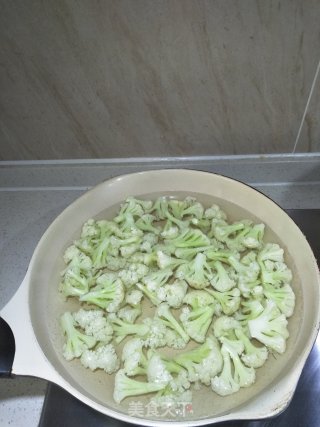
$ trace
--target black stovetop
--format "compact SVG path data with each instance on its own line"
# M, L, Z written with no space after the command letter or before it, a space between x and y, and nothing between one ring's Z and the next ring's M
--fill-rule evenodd
M276 417L268 419L256 421L234 421L215 424L216 427L225 427L229 426L236 427L315 427L320 426L320 341L318 337L318 341L309 356L301 376L294 396L288 408L281 414ZM118 426L127 427L130 425L121 421L115 420L100 413L87 406L75 398L59 387L53 384L49 384L47 391L39 426L42 427L87 427ZM320 264L320 210L289 210L288 213L298 225L306 236Z

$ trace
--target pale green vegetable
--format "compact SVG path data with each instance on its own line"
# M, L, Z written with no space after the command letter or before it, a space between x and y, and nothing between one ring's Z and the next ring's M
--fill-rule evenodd
M264 241L265 225L248 219L231 222L219 205L205 206L192 196L179 201L170 197L160 197L154 201L129 197L120 207L114 218L96 220L92 218L83 224L80 235L64 252L65 269L61 273L59 290L64 299L72 299L75 307L78 301L79 307L72 313L68 311L61 316L61 328L66 340L62 352L67 361L78 358L84 367L115 375L114 400L119 403L127 397L154 393L151 402L177 412L182 403L191 402L193 390L202 384L222 396L229 395L253 384L260 368L272 352L284 353L288 336L287 319L294 313L295 295L292 285L292 272L286 263L284 250L276 243ZM173 352L168 357L167 348Z

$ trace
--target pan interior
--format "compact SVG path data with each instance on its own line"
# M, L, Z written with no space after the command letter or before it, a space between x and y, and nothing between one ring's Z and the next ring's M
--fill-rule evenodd
M67 214L63 213L51 227L40 243L31 266L30 306L33 326L39 343L44 353L57 372L69 382L72 387L91 400L93 406L97 403L108 409L127 415L136 401L142 404L144 418L165 420L188 421L211 418L232 411L237 407L244 405L269 388L271 389L287 372L293 368L299 356L303 351L313 326L316 303L311 295L315 296L314 283L315 279L314 270L309 253L303 253L305 243L301 240L302 236L291 221L277 208L270 217L266 214L262 221L267 225L265 237L266 241L279 243L284 249L286 261L292 270L294 279L292 285L296 295L296 306L294 314L289 320L290 337L287 342L287 350L284 355L270 355L268 360L262 368L257 369L257 378L255 384L248 388L243 388L236 394L225 397L218 396L205 386L193 393L193 413L178 419L172 414L156 416L148 416L148 406L149 396L126 399L121 405L115 403L112 398L114 383L114 375L110 376L100 371L92 372L86 369L76 360L68 363L62 356L63 340L59 325L59 319L62 313L68 310L76 310L80 307L74 299L64 301L57 291L60 275L64 267L62 257L64 250L79 236L82 223L90 217L111 219L119 208L119 203L112 204L107 201L105 210L101 208L101 203L91 206L87 211L83 208L89 200L83 200L77 205L71 206ZM182 199L186 196L194 196L207 207L215 203L225 210L230 221L246 218L258 222L262 222L255 214L260 195L252 190L252 199L248 199L242 206L214 195L196 191L142 192L130 194L141 198L155 200L160 194ZM146 305L144 312L149 314L151 308ZM265 201L273 206L273 202ZM279 221L283 223L279 227ZM300 261L296 262L298 256Z

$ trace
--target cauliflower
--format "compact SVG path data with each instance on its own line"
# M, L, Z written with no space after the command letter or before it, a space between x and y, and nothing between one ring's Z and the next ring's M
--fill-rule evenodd
M258 347L252 344L250 338L246 335L242 329L238 328L234 330L236 337L243 343L244 347L244 352L241 357L242 360L246 366L254 368L259 368L264 364L268 357L268 349L264 346Z
M262 313L257 317L248 321L248 326L251 337L256 339L269 348L279 353L284 353L286 346L286 339L288 338L289 334L287 327L288 322L284 314L281 313L273 300L267 300L266 305Z
M116 278L114 279L107 274L103 274L97 278L97 285L89 290L89 292L80 296L79 300L88 303L93 304L110 312L114 312L118 310L124 298L124 290L123 285L121 280Z
M287 283L280 287L275 287L269 284L265 283L261 289L266 298L274 301L279 309L288 319L293 313L295 305L295 295L290 285Z
M117 313L117 315L120 319L125 321L129 323L134 323L139 316L140 316L142 312L140 304L133 307L126 305L120 309L119 310Z
M188 289L187 283L183 280L176 280L171 284L167 284L159 288L156 292L158 299L163 302L167 302L169 306L173 308L178 308L182 306L183 301Z
M64 260L66 264L70 267L74 267L80 270L80 271L87 272L91 270L92 266L92 262L89 256L88 256L84 253L77 247L75 245L71 245L71 246L67 248L64 254Z
M230 290L225 292L221 292L209 290L207 290L218 302L220 305L223 313L227 315L230 315L234 313L239 309L240 305L241 298L240 297L240 291L238 288L234 288Z
M182 279L186 281L192 288L199 289L203 289L208 286L209 286L213 276L212 270L207 262L206 256L202 253L198 253L195 258L191 261L178 267L175 275L178 279Z
M216 271L216 273L212 278L210 282L214 289L220 292L225 292L230 290L236 286L236 282L229 275L227 270L220 261L214 261L213 265Z
M166 367L159 354L154 353L150 358L148 361L147 368L147 374L148 382L155 383L159 383L166 386L169 382L173 380L173 378L171 374L167 368Z
M125 373L124 369L120 369L117 373L115 377L115 383L113 396L115 401L119 404L124 398L132 396L136 396L150 393L158 391L165 388L165 384L159 382L155 383L149 382L138 381L127 376Z
M182 200L161 196L155 202L129 197L121 205L113 219L89 220L83 225L80 236L64 252L65 269L61 272L60 293L74 306L78 301L79 307L74 313L66 312L61 318L61 326L64 336L63 355L68 360L78 358L82 366L92 370L101 369L110 374L115 373L114 400L119 404L124 398L154 393L151 402L178 416L185 416L185 404L192 401L192 391L206 385L223 397L251 385L255 380L255 370L263 365L271 352L284 353L288 336L287 319L294 313L295 295L291 286L292 272L285 262L284 251L277 243L264 242L265 225L246 220L231 223L224 211L217 204L207 208L192 196ZM122 349L121 358L116 354ZM171 357L166 351L170 348Z
M133 338L126 342L123 348L122 353L122 360L124 364L123 368L125 372L128 376L142 375L146 373L147 359L143 352L144 343L141 338Z
M255 371L252 367L248 367L243 364L240 358L240 356L244 349L243 343L239 341L230 340L224 337L221 337L222 346L221 351L223 359L223 368L221 374L212 378L211 383L212 389L219 395L223 396L237 392L242 387L247 387L254 383L255 379Z
M138 289L134 289L127 293L125 299L126 303L134 307L135 306L140 304L143 297L143 293L139 290Z
M87 293L89 289L91 279L85 276L78 267L72 266L67 269L64 273L63 279L59 285L59 290L63 295L65 297L74 296L79 297Z
M215 301L209 294L204 291L191 291L185 297L184 301L191 306L191 310L189 307L183 307L181 312L180 319L188 335L198 343L202 343L205 341L207 332L212 321L213 316L215 311Z
M126 287L127 288L129 288L139 282L142 278L148 274L149 268L145 264L141 263L132 263L128 265L126 269L119 271L118 275L121 280Z
M111 374L115 372L119 369L120 363L114 347L112 344L107 344L98 347L94 350L85 350L82 354L80 360L84 367L88 368L93 371L97 369L103 369L106 373Z
M89 336L80 331L76 327L76 323L71 313L66 311L61 317L60 321L62 330L66 337L66 342L63 347L63 355L68 361L81 356L84 351L91 348L95 346L97 341L93 336Z
M186 343L189 341L189 337L181 325L175 318L171 312L168 304L166 303L161 303L158 307L156 311L156 315L162 320L165 326L177 332Z
M75 320L85 332L86 334L94 337L98 341L106 343L110 342L112 338L113 332L112 326L108 320L104 316L104 312L100 310L87 310L81 309L77 312L73 313L73 316Z

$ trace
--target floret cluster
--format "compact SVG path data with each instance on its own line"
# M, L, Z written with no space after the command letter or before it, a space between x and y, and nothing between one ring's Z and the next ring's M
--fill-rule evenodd
M192 401L192 389L204 385L223 397L255 383L256 370L265 363L270 353L284 353L286 348L288 319L293 313L296 298L291 286L292 274L284 261L284 251L277 243L264 243L264 224L256 224L247 219L231 223L222 209L216 205L206 208L194 198L188 197L182 200L161 197L154 201L139 200L130 196L121 206L113 220L89 220L83 225L81 236L64 253L65 266L59 289L64 298L78 298L79 311L64 313L61 318L61 325L65 340L63 355L68 361L78 357L85 367L93 370L100 369L109 374L115 373L114 400L119 403L127 397L153 393L152 401L160 405L173 405ZM142 307L147 303L155 309L152 317L144 317ZM174 356L169 357L166 348L175 349ZM118 346L124 339L121 355Z

